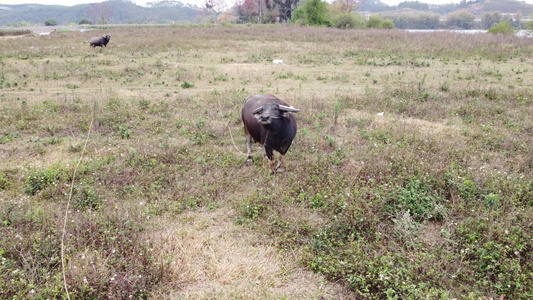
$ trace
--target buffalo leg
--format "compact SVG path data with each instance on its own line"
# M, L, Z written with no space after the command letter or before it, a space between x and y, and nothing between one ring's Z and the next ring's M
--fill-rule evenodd
M279 157L278 164L277 162L275 169L274 167L274 171L278 173L282 173L283 171L282 167L281 169L282 160L284 156L283 155L279 155Z
M265 147L265 153L270 162L270 168L275 171L279 167L279 163L278 166L274 167L276 161L275 160L275 156L272 148L268 147Z
M251 166L252 162L252 158L251 154L252 150L252 140L251 136L246 136L247 148L247 159L246 164L247 166Z
M274 155L273 151L274 151L272 148L265 146L265 153L267 157L270 161L273 161L274 159Z

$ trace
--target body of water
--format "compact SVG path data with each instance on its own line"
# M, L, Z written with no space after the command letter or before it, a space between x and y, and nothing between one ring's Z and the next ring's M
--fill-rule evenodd
M488 30L481 30L477 29L471 30L454 30L438 29L434 30L424 29L406 29L407 32L418 33L422 33L443 32L449 32L465 34L483 34L488 32ZM533 30L518 30L515 35L519 37L532 38L533 38Z

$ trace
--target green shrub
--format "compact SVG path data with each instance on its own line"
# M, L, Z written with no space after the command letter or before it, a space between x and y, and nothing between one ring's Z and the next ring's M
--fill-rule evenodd
M380 28L383 21L382 17L378 15L372 15L374 16L370 16L367 22L367 27L370 28Z
M431 183L415 178L404 185L393 189L389 195L387 205L387 211L391 214L395 214L402 211L409 211L411 216L418 222L428 220L442 220L445 215L445 209L443 204L446 200L444 198L440 197Z
M131 132L126 126L121 125L120 127L119 125L119 131L121 138L126 139L130 138Z
M237 218L236 223L241 225L247 221L253 220L258 218L263 214L267 207L266 203L271 201L270 197L258 192L244 201L241 207L242 213L242 217Z
M89 19L85 18L83 18L79 21L79 25L92 25L92 23Z
M304 25L317 26L327 26L332 23L328 20L328 13L327 8L329 4L320 0L303 0L294 11L291 18L291 22L300 24Z
M65 175L66 171L57 165L53 165L45 169L38 169L32 170L26 178L24 183L23 190L26 194L31 195L35 195L38 191L43 191L50 188L51 189L57 188L59 186L59 182Z
M66 86L68 89L75 89L80 88L80 86L75 84L67 83Z
M46 26L56 26L58 24L56 20L52 19L47 19L47 21L46 19L44 23L45 25Z
M515 33L515 29L511 24L509 21L502 21L488 29L488 32L494 34L499 34L497 33L505 34L509 34L511 35Z
M182 83L181 86L181 87L185 89L194 87L194 84L190 83L186 81Z
M374 28L393 29L394 27L394 23L392 20L388 19L383 20L381 16L379 15L372 15L368 20L366 26L369 28Z
M395 27L394 23L393 21L389 19L385 19L385 21L384 19L380 25L380 28L387 29L394 29Z
M79 185L74 189L72 200L73 206L79 209L93 209L98 207L100 201L98 196L92 187L84 185Z
M524 22L524 29L529 30L533 30L533 20L529 20L531 21Z
M355 15L350 13L342 13L338 15L337 15L334 22L336 28L343 29L364 28L365 26L365 21L363 17L359 15Z
M0 172L0 190L4 190L8 188L9 187L11 183L9 178L8 177L4 172Z

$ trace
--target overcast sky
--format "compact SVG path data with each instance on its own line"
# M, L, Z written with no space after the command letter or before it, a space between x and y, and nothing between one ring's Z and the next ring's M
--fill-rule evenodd
M33 3L37 4L58 5L63 5L70 6L83 3L89 3L104 2L97 0L0 0L0 4L16 4ZM420 2L425 3L435 4L458 3L461 1L459 0L419 0ZM185 3L195 4L202 7L206 0L178 0ZM380 0L389 5L396 5L405 0ZM133 0L136 4L142 5L148 2L152 2L155 0ZM237 0L226 0L227 3L235 3ZM524 1L530 4L533 4L533 0L526 0Z

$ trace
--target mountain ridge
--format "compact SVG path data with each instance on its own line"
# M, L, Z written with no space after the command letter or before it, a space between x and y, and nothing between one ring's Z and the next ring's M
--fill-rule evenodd
M121 0L112 0L99 3L79 4L71 6L32 4L0 5L0 25L12 25L22 22L27 22L35 24L43 24L46 19L55 19L59 25L64 25L72 23L77 23L85 18L93 22L97 23L96 16L99 8L106 15L106 19L108 23L124 24L129 23L180 23L195 22L197 16L200 11L199 7L189 4L185 4L179 1L171 1L167 0L155 2L150 2L150 6L141 6L129 1ZM162 2L164 6L160 5Z
M80 4L71 6L32 4L20 4L14 5L0 4L0 26L16 25L22 22L34 24L44 24L45 20L52 19L60 25L66 25L79 22L84 18L94 23L102 23L102 15L107 23L123 24L134 23L140 24L153 23L163 24L174 23L194 23L198 21L198 17L201 13L202 8L192 4L186 4L178 0L165 0L148 2L144 5L139 5L127 0L110 0L100 3ZM515 13L520 11L524 17L533 13L533 5L517 0L473 0L457 4L428 4L418 1L406 1L394 6L389 6L379 0L368 0L361 3L360 10L372 13L382 13L386 15L397 15L409 10L409 14L437 13L443 16L456 11L467 11L479 18L486 12Z

